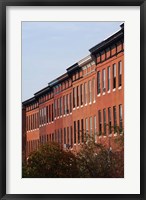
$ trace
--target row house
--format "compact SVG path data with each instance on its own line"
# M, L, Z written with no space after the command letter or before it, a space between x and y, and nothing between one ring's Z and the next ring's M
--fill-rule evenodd
M115 137L117 133L116 129L112 130L112 127L118 127L122 131L124 127L124 24L122 24L121 29L100 43L89 49L90 54L86 57L66 69L66 73L48 83L48 86L37 92L36 92L32 98L27 100L22 103L22 118L23 150L25 153L26 157L34 150L36 150L41 144L45 144L49 141L54 141L60 143L65 148L78 149L80 145L85 139L87 134L95 139L95 142L100 142L109 141L109 138Z

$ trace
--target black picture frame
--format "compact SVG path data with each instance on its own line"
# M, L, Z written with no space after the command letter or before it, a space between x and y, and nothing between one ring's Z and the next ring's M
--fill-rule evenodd
M144 0L77 0L30 0L0 0L0 198L3 199L84 199L88 199L92 198L105 200L108 199L117 199L121 200L123 199L128 200L132 199L139 200L146 200L146 165L146 135L145 137L146 131L146 57L145 59L146 53L146 1ZM7 6L140 6L140 86L140 146L140 194L68 194L48 194L50 195L42 194L37 195L35 194L27 194L23 195L15 194L6 194L6 183L7 185L6 178L6 131L7 127L6 120L6 74L6 10ZM133 37L133 42L134 40L134 34ZM134 176L133 179L134 182Z

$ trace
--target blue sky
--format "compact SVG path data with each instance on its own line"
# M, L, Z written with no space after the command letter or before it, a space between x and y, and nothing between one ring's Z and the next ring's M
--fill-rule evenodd
M97 44L112 34L120 29L120 24L123 22L22 22L22 101L26 100L29 98L33 97L34 93L47 86L48 83L62 74L66 72L66 69L89 54L89 49Z

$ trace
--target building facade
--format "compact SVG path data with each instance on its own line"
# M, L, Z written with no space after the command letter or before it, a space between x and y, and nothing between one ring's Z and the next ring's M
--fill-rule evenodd
M29 153L38 148L40 144L44 144L49 141L55 141L63 145L64 148L78 149L80 145L83 141L86 133L95 138L95 142L102 142L109 143L109 138L115 137L117 133L110 128L118 126L123 130L124 124L124 24L121 24L121 29L106 39L89 50L90 54L86 57L69 67L63 75L48 83L48 86L35 93L33 97L22 103L22 135L23 133L22 142L22 148L28 158Z

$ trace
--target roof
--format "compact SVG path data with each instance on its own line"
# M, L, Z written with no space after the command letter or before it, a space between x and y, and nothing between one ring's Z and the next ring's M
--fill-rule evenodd
M119 25L121 26L121 30L120 30L113 34L109 37L96 45L90 49L88 50L92 53L90 54L95 54L96 52L96 54L106 48L113 43L121 39L122 38L124 38L124 24Z

